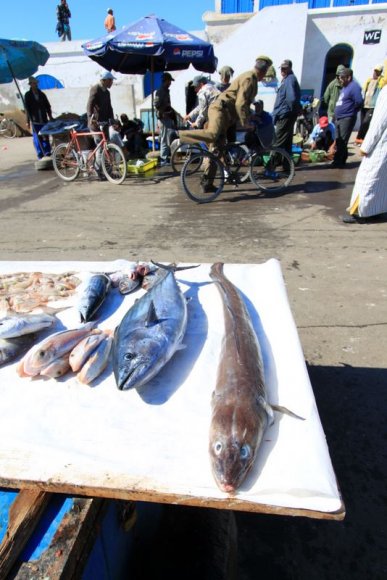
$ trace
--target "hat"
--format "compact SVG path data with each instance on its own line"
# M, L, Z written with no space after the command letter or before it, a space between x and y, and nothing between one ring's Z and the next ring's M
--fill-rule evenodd
M336 72L336 76L346 68L344 65L341 64L337 66Z
M373 70L377 71L381 73L383 69L383 65L377 65L375 66L374 66Z
M319 118L319 126L323 129L327 127L328 127L329 123L328 117L324 116L323 116Z
M30 76L28 79L28 83L29 85L34 84L38 85L38 79L34 78L36 77Z
M192 82L192 85L196 88L201 84L205 84L208 82L208 78L202 75L195 76Z
M166 72L162 73L162 81L167 80L175 81L173 80L175 80L169 72Z
M116 80L116 79L111 72L107 71L107 72L101 74L101 80Z
M225 65L218 71L219 75L222 77L226 76L231 77L234 75L234 71L232 67Z
M343 68L338 74L339 77L348 77L352 75L352 70L348 68L344 67Z
M288 59L285 59L281 64L279 68L287 68L292 69L292 61Z

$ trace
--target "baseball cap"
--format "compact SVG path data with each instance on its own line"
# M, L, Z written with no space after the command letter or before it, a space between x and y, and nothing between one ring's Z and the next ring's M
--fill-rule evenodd
M163 73L162 74L162 80L164 80L168 79L172 81L174 81L175 80L169 72L165 72Z
M281 64L279 68L292 68L292 61L288 59L285 59Z
M343 70L345 70L346 67L343 65L341 64L337 66L336 72L336 76L340 74Z
M383 68L383 65L376 65L373 70L380 72L382 72Z
M205 84L208 82L208 78L202 75L195 76L192 82L192 84L196 89L199 85L200 84Z
M323 116L319 118L319 124L321 128L326 128L329 124L329 122L328 117L324 116Z
M107 72L102 73L100 78L102 79L100 80L116 80L116 79L111 72L107 71Z
M272 59L269 57L265 55L260 55L256 57L256 61L259 60L264 61L268 63L268 66L272 65Z

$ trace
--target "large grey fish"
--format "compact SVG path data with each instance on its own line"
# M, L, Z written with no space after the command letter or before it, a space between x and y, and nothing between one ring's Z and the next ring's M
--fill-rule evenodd
M27 314L14 314L0 319L0 338L4 339L13 338L24 335L37 332L40 330L53 326L57 321L57 317L45 313L31 314L25 313Z
M173 355L179 347L185 332L187 323L187 308L186 301L176 281L173 271L165 270L164 275L160 276L159 281L130 308L115 331L113 346L113 368L117 386L121 390L140 387L154 377Z
M211 268L210 275L217 285L223 301L225 325L225 331L222 343L216 386L212 400L212 414L210 432L209 450L214 478L219 488L228 493L234 492L243 482L252 466L268 423L273 421L273 409L299 417L282 407L270 405L267 400L262 359L260 346L249 315L240 293L223 273L223 263L214 263Z
M91 276L84 289L80 298L78 308L80 315L81 322L88 322L93 317L104 301L111 285L111 280L107 275L100 273Z

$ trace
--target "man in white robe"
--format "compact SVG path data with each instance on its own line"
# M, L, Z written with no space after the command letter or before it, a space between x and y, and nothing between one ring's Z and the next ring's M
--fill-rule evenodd
M387 212L387 85L380 92L371 121L369 129L360 148L360 154L364 156L358 171L353 189L349 208L346 208L350 215L341 218L346 223L362 223L367 218Z

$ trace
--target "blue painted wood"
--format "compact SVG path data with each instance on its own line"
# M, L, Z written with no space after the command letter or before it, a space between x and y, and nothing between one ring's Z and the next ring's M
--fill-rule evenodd
M225 14L230 13L246 13L254 11L254 0L222 0L221 5L221 13Z
M12 505L18 494L18 490L7 489L0 491L0 543L1 543L6 533L9 521L9 511Z

